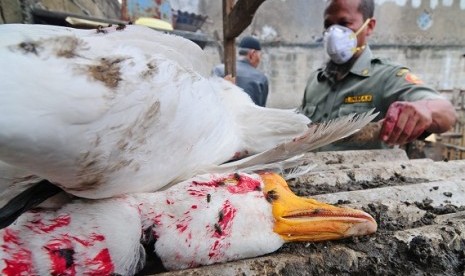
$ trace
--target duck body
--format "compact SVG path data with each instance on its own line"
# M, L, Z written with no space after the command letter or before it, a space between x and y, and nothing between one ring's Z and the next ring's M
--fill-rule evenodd
M240 88L220 78L207 76L203 53L197 45L182 38L162 33L140 26L128 26L123 30L112 27L95 30L81 30L53 26L5 24L0 26L0 67L9 69L0 71L0 160L48 180L74 195L87 198L105 198L128 193L154 191L212 168L232 159L264 151L300 135L307 129L308 119L292 111L257 107Z
M155 239L155 251L167 269L176 270L258 256L275 251L286 242L297 241L313 241L333 239L370 234L376 231L376 223L371 216L361 211L329 205L295 196L281 177L272 173L254 174L234 173L200 175L180 183L166 190L152 193L139 193L101 200L76 199L56 209L37 209L26 212L14 223L0 231L0 270L3 275L54 275L58 274L75 275L107 275L111 274L134 275L145 265L145 252L142 246Z

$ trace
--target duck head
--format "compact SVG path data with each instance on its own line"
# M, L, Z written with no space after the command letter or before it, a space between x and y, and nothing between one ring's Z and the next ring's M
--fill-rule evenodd
M345 207L338 207L308 198L299 197L294 194L281 176L273 173L266 173L261 175L264 182L264 190L265 198L272 203L272 211L275 221L273 230L283 238L286 242L299 241L321 241L339 239L354 236L359 236L374 233L377 229L377 224L371 215L359 210Z

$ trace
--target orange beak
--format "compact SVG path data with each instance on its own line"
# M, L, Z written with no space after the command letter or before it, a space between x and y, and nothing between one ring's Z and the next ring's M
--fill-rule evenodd
M268 201L272 202L272 209L275 220L274 232L278 233L286 242L295 241L320 241L338 239L354 236L358 236L370 234L376 232L377 228L377 223L370 215L362 211L349 208L339 207L319 202L313 199L298 197L292 192L283 178L277 174L273 173L263 173L261 176L265 184L264 192Z

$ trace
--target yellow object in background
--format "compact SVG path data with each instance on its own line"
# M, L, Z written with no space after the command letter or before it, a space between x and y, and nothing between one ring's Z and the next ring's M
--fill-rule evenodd
M171 31L173 30L173 25L163 20L158 19L154 18L146 17L139 17L135 22L135 24L140 25L142 25L157 29Z

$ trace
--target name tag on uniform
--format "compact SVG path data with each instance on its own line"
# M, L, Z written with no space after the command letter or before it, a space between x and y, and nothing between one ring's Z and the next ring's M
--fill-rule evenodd
M348 104L357 103L361 103L372 102L373 100L373 96L371 95L360 95L356 96L349 96L344 99L344 103L350 103Z

